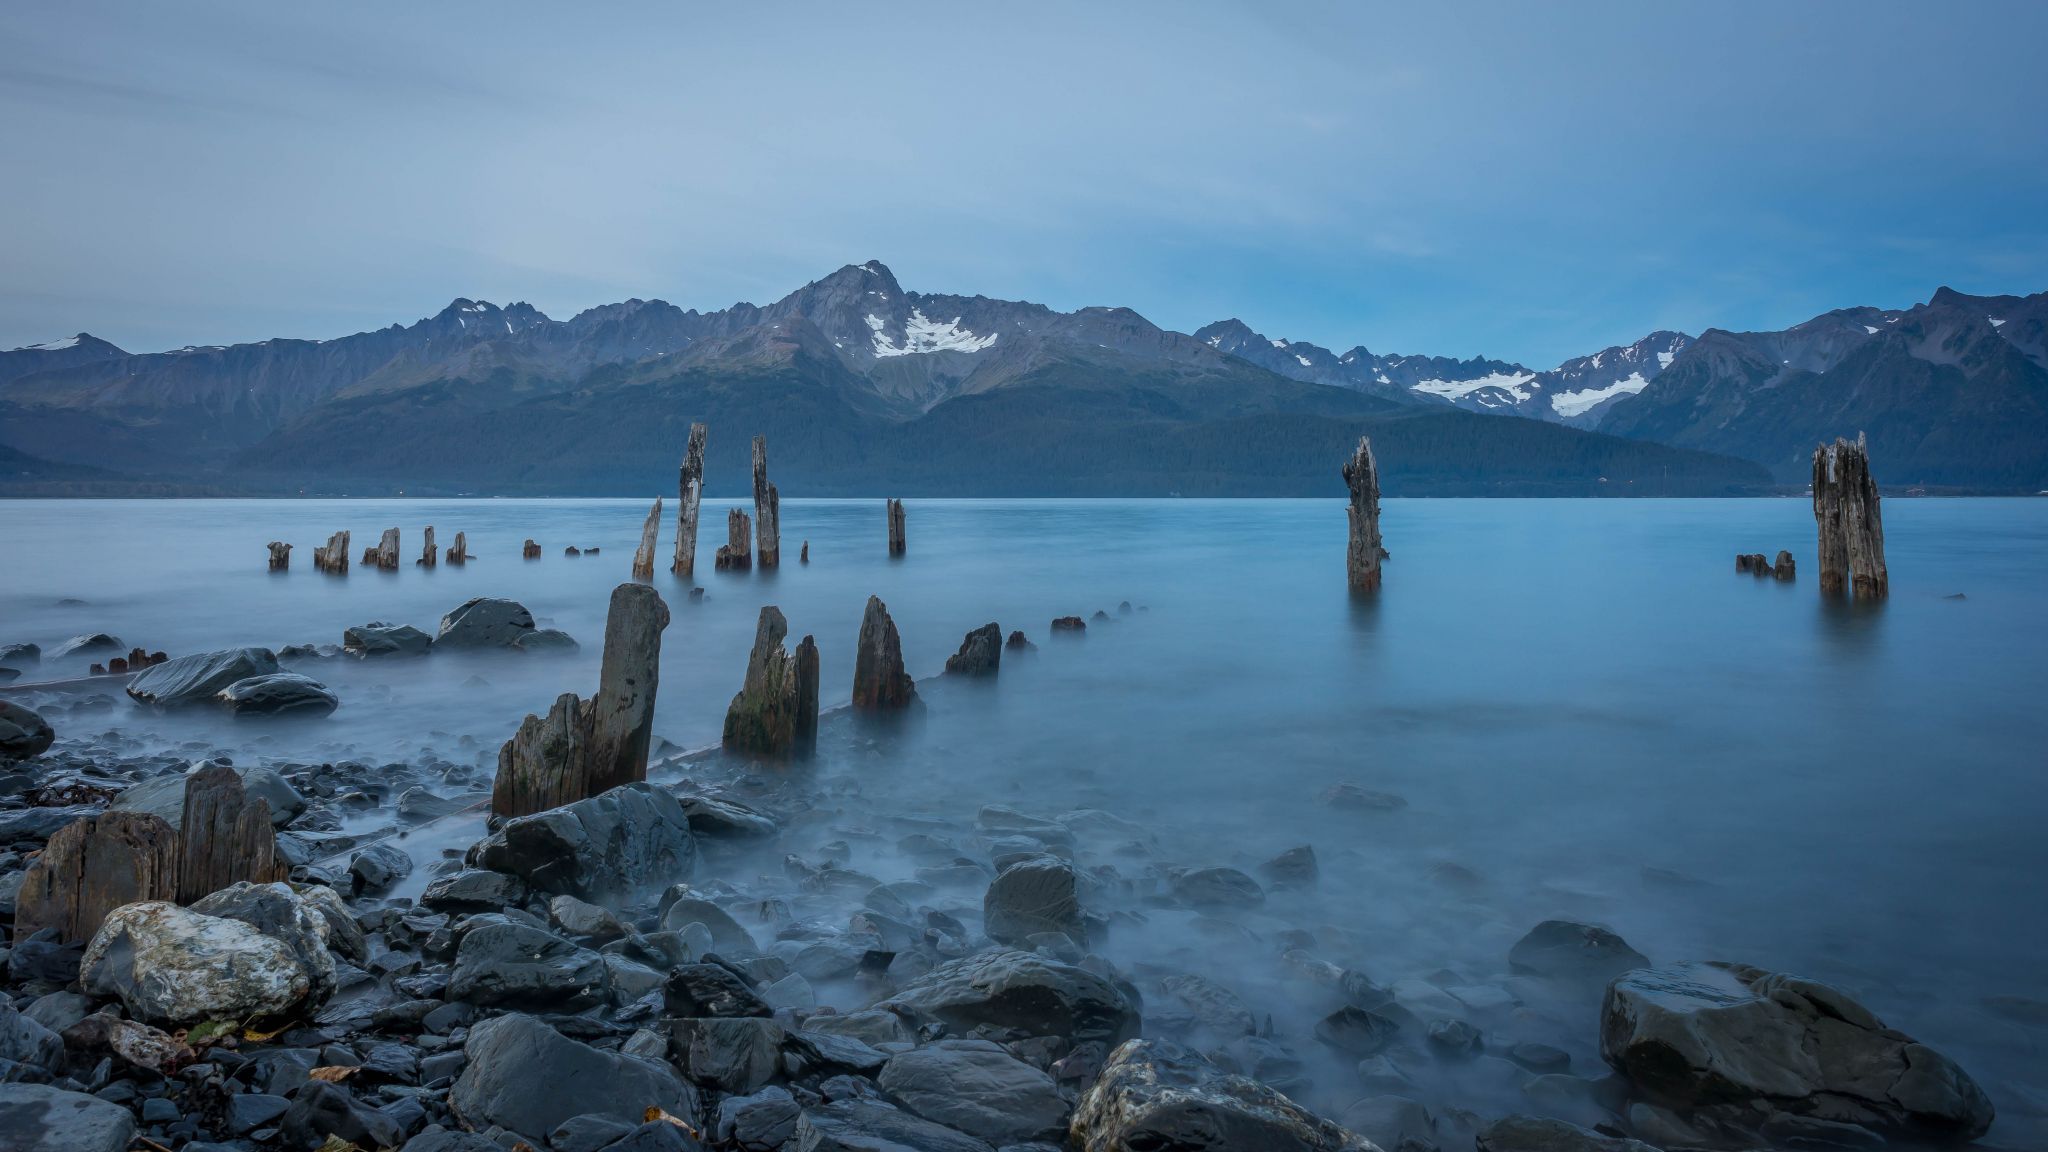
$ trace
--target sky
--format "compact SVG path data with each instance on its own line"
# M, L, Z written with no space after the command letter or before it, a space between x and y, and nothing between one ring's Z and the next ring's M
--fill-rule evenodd
M1662 328L1781 328L1837 306L1909 306L1943 284L1978 294L2048 290L2047 3L2007 3L995 4L91 3L0 7L0 348L91 332L136 352L282 336L324 338L431 315L456 297L532 303L554 317L634 296L703 309L774 299L845 264L881 259L908 289L1033 300L1058 308L1122 304L1183 332L1234 315L1268 335L1388 353L1499 357L1542 367Z

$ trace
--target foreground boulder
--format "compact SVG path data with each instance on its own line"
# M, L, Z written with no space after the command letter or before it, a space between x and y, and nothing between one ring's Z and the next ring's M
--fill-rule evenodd
M1017 951L996 951L969 956L940 965L899 992L885 1006L941 1022L962 1033L982 1025L1016 1029L1034 1036L1059 1036L1073 1043L1095 1041L1112 1046L1137 1035L1141 1024L1138 1011L1116 986L1086 970L1036 954Z
M159 708L177 708L213 702L220 692L239 680L278 673L280 668L272 650L252 647L200 653L168 660L136 675L127 686L127 694L136 701Z
M277 672L236 681L220 691L216 699L236 717L289 716L317 717L331 714L339 705L335 694L320 683L302 674L287 672Z
M1026 858L1005 868L991 883L983 900L984 928L989 937L999 943L1021 948L1026 947L1031 936L1042 933L1062 933L1079 943L1087 939L1077 892L1078 880L1072 864L1050 855Z
M312 981L289 947L242 922L191 911L166 902L144 902L119 908L108 915L84 953L79 982L88 993L118 997L134 1018L153 1023L186 1024L219 1019L245 1020L283 1016L308 998Z
M10 701L0 700L0 759L23 760L39 756L54 743L54 730L41 715L30 709Z
M46 1152L125 1152L135 1135L135 1120L127 1108L83 1093L59 1090L42 1084L0 1083L0 1149Z
M283 882L258 883L240 882L215 892L192 904L190 912L244 923L285 946L307 975L309 999L314 1003L322 1002L335 990L337 972L331 948L366 960L361 942L332 941L337 910L352 932L359 931L338 898L328 907L309 894L317 891L332 897L331 889L310 888L304 896Z
M518 876L539 891L587 898L663 886L689 877L695 860L695 844L686 815L674 795L641 781L624 785L585 800L510 820L472 850L477 866Z
M447 991L448 999L486 1006L579 1010L591 1006L603 997L604 963L599 955L543 930L493 913L477 916L461 941Z
M1096 1081L1081 1098L1071 1124L1070 1141L1084 1152L1128 1152L1139 1149L1171 1149L1175 1152L1237 1152L1254 1148L1266 1152L1378 1152L1369 1142L1304 1109L1280 1093L1252 1079L1223 1072L1196 1053L1167 1042L1133 1040L1114 1051Z
M434 645L441 648L482 650L513 647L525 634L536 630L532 615L523 605L511 600L490 598L473 598L445 615L441 620Z
M1032 1140L1058 1141L1065 1130L1068 1107L1049 1075L1019 1060L1000 1046L984 1039L945 1040L891 1057L876 1080L889 1096L917 1115L1000 1146Z
M992 1152L988 1143L921 1118L874 1098L854 1097L806 1108L800 1113L791 1146L801 1152Z
M1648 1097L1675 1108L1704 1110L1718 1123L1759 1126L1778 1113L1856 1125L1894 1137L1966 1141L1985 1135L1995 1114L1982 1089L1954 1061L1891 1028L1843 992L1814 981L1734 964L1689 963L1630 972L1609 985L1601 1011L1602 1056Z
M688 1118L697 1113L696 1093L666 1065L602 1051L568 1038L534 1017L511 1013L472 1026L466 1041L467 1064L449 1094L449 1104L464 1121L477 1128L496 1124L524 1136L534 1147L546 1147L545 1137L570 1118L592 1114L638 1126L651 1106Z

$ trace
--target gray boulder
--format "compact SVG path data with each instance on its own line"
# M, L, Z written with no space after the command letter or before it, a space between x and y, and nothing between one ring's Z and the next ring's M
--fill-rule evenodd
M25 760L41 755L54 741L54 730L42 716L30 709L10 701L0 700L0 759Z
M919 1116L999 1145L1036 1140L1058 1141L1064 1133L1068 1107L1049 1075L1019 1060L1002 1047L986 1040L963 1039L942 1041L891 1057L876 1080L892 1099Z
M1139 1034L1140 1013L1114 985L1087 970L1039 955L1017 951L992 951L958 959L938 966L897 993L885 1006L944 1023L962 1033L982 1025L1017 1029L1034 1036L1060 1036L1075 1044L1092 1040L1112 1046Z
M39 666L42 658L40 646L33 643L10 643L0 646L0 667L20 671L25 671Z
M683 1018L671 1022L671 1059L693 1082L729 1093L746 1094L765 1086L779 1072L784 1029L774 1021L763 1017Z
M221 691L240 680L278 673L280 669L273 651L250 647L195 654L171 659L151 667L136 675L126 687L127 694L138 702L162 709L186 707L204 703L214 703Z
M1649 967L1650 961L1610 930L1601 927L1559 920L1542 921L1510 949L1509 964L1514 971L1558 979L1602 984L1630 970Z
M338 697L321 683L299 673L279 672L235 681L219 692L216 699L238 718L278 716L308 717L330 715L338 706Z
M625 893L687 879L695 862L695 845L686 816L673 794L639 781L560 807L506 821L498 831L473 848L474 864L521 877L539 891L589 897Z
M192 773L217 761L194 762L186 771L168 773L137 784L123 792L108 806L113 809L150 813L164 820L175 829L181 827L186 788ZM305 810L309 803L290 783L272 769L250 766L235 766L234 770L241 776L246 798L262 798L268 805L273 827L284 827Z
M545 1137L574 1116L594 1114L639 1125L650 1105L687 1118L697 1115L697 1094L665 1065L599 1050L568 1038L533 1017L511 1013L472 1026L464 1048L470 1060L450 1091L449 1104L462 1119L476 1128L496 1124L524 1136L530 1144L541 1148Z
M957 652L946 660L944 670L947 675L960 675L973 677L992 676L998 673L1003 645L1003 637L999 624L992 622L966 633Z
M538 629L522 634L513 642L512 647L526 653L573 653L580 650L580 645L570 634L559 629Z
M332 912L314 898L302 895L282 882L259 884L242 881L197 900L189 910L204 915L242 922L287 947L309 980L308 996L316 1003L324 1000L336 989L337 971L330 949L330 937L333 933ZM359 957L364 951L359 929L343 907L340 912L357 938L341 949Z
M1016 947L1027 947L1030 936L1040 933L1062 933L1078 942L1087 940L1079 899L1077 875L1069 862L1047 855L1028 858L1009 865L990 884L983 903L984 927L988 936L999 943Z
M495 912L505 907L524 904L527 894L527 884L518 877L486 869L466 869L432 881L420 896L420 904L435 910L454 913Z
M476 916L460 940L446 999L486 1006L579 1010L593 1005L604 999L604 967L601 956L543 930L493 913Z
M1609 985L1601 1011L1601 1050L1605 1059L1651 1099L1681 1109L1710 1108L1721 1116L1760 1106L1794 1116L1855 1125L1908 1140L1970 1141L1986 1134L1994 1118L1993 1105L1975 1081L1948 1057L1891 1028L1847 994L1819 982L1730 963L1689 963L1630 972Z
M772 1085L750 1095L725 1097L718 1104L713 1133L718 1140L744 1152L774 1152L782 1147L793 1137L800 1109L787 1089Z
M347 655L359 658L374 658L400 656L424 656L430 652L434 641L427 633L412 626L378 621L344 630L342 650Z
M1167 1042L1135 1040L1118 1047L1079 1102L1070 1129L1071 1142L1085 1152L1126 1152L1133 1149L1172 1149L1176 1152L1237 1152L1254 1148L1266 1152L1379 1152L1368 1141L1304 1109L1274 1089L1246 1077L1223 1072L1200 1055Z
M439 648L481 650L513 647L524 635L535 630L532 614L522 605L512 600L474 597L441 618L434 644Z
M1347 1107L1340 1117L1343 1127L1366 1139L1385 1152L1436 1152L1439 1147L1434 1122L1427 1109L1415 1100L1399 1095L1380 1095L1361 1100Z
M1660 1152L1655 1147L1633 1139L1605 1136L1561 1120L1523 1115L1515 1115L1500 1120L1479 1131L1476 1138L1477 1152Z
M126 1152L135 1135L135 1117L124 1107L83 1093L64 1091L41 1084L0 1082L0 1148L30 1152Z
M1219 867L1188 871L1173 880L1173 893L1181 902L1197 908L1256 908L1264 904L1264 892L1253 878L1235 869Z
M0 1079L10 1080L19 1078L14 1073L15 1066L26 1066L41 1069L46 1078L63 1072L65 1044L59 1035L34 1018L15 1009L10 1005L0 1004Z
M85 660L98 655L122 655L131 649L119 638L105 632L75 636L57 645L47 656L52 660Z
M360 1148L379 1149L394 1148L404 1141L404 1129L395 1117L359 1102L344 1085L312 1080L298 1088L279 1123L279 1140L286 1148L302 1152L314 1152L331 1137L338 1137Z
M991 1152L992 1145L896 1108L876 1098L851 1097L803 1109L797 1122L792 1148L797 1152Z
M120 998L132 1017L152 1023L186 1024L218 1019L244 1020L282 1016L306 1001L313 980L288 946L241 921L208 915L162 902L146 902L121 906L108 915L84 952L79 983L87 993Z
M368 846L355 853L350 862L348 871L357 895L382 892L411 874L414 865L410 855L396 844L385 840Z

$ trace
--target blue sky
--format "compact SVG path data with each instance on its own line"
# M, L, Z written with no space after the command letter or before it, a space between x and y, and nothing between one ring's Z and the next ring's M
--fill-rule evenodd
M2047 3L751 5L263 4L9 5L0 24L0 348L88 330L137 351L280 336L325 337L429 315L457 296L529 301L554 316L635 295L700 308L772 299L845 263L883 259L909 288L1030 299L1061 308L1119 303L1182 331L1234 314L1267 334L1385 352L1499 356L1540 367L1660 328L1779 328L1835 306L1911 304L1943 284L1981 293L2048 290Z

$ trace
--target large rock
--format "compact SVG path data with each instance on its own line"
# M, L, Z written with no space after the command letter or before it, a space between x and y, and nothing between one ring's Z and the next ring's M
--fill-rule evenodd
M423 656L429 653L434 642L432 637L416 627L385 622L373 622L346 629L343 635L343 653L360 658L399 656Z
M1084 1152L1129 1152L1140 1149L1171 1149L1175 1152L1237 1152L1256 1148L1264 1152L1379 1152L1370 1142L1304 1109L1280 1093L1250 1078L1223 1072L1196 1053L1167 1042L1135 1040L1118 1047L1078 1104L1070 1129L1071 1142Z
M1477 1152L1659 1152L1655 1147L1633 1139L1606 1136L1561 1120L1523 1115L1505 1117L1479 1131L1476 1137Z
M1077 890L1077 877L1071 863L1048 855L1027 858L1004 869L991 883L984 897L984 927L988 936L999 943L1024 948L1033 934L1062 932L1079 943L1087 940Z
M47 656L52 660L84 660L96 655L121 655L130 649L120 638L106 633L95 633L75 636L57 645Z
M1515 971L1559 979L1603 983L1630 970L1648 967L1651 962L1609 929L1562 920L1551 920L1540 923L1511 948L1508 961Z
M805 1108L797 1119L795 1140L788 1146L798 1152L991 1152L990 1144L921 1118L876 1099L854 1097Z
M23 760L39 756L51 746L55 737L54 731L45 719L34 711L11 701L0 700L0 760Z
M671 1022L671 1059L696 1083L728 1093L745 1094L766 1086L780 1069L784 1029L773 1020L760 1017L711 1017L678 1019Z
M604 966L600 955L541 929L494 914L478 915L461 939L446 998L486 1006L580 1010L604 999Z
M332 1137L337 1137L351 1145L366 1149L385 1149L397 1147L404 1139L404 1128L394 1116L357 1101L345 1085L312 1080L298 1088L289 1107L279 1121L279 1141L285 1148L300 1152L315 1152Z
M134 785L115 798L109 809L149 813L163 819L175 830L182 824L187 786L195 772L218 761L206 761L194 764L185 772L171 772ZM304 796L280 775L271 769L252 766L235 766L234 770L241 777L246 797L263 799L268 807L272 826L281 828L304 811L308 803Z
M287 945L240 921L202 914L165 902L144 902L121 907L108 915L84 953L79 983L89 993L120 998L132 1016L151 1023L189 1024L209 1020L284 1016L305 1001L312 987L312 979Z
M25 1067L40 1070L40 1074L31 1079L47 1079L62 1072L65 1059L65 1044L62 1038L40 1022L18 1011L10 1005L0 1005L0 1079L19 1079L18 1070Z
M125 1152L135 1135L135 1118L126 1108L84 1093L65 1091L40 1084L0 1083L0 1149L28 1152Z
M441 619L434 645L446 649L492 649L513 647L524 634L536 630L532 615L523 605L511 600L475 597L448 613Z
M241 922L286 946L308 976L310 1001L318 1004L335 991L337 971L329 946L333 930L332 911L283 882L258 883L240 882L211 894L191 904L192 912ZM359 955L363 950L359 940L351 951Z
M250 647L195 654L168 660L136 675L127 686L127 694L136 701L159 708L175 708L213 702L222 690L240 680L277 673L280 669L274 654L270 649Z
M1140 1020L1138 1011L1114 985L1086 970L1036 954L1014 951L993 951L944 963L903 989L887 1003L894 1008L939 1021L964 1033L982 1025L1017 1029L1035 1036L1060 1036L1074 1043L1094 1040L1111 1046L1139 1034Z
M586 898L662 886L688 878L694 864L695 846L686 815L673 794L642 782L624 785L589 799L510 820L473 850L477 865L523 878L535 888L551 894L566 893Z
M650 1106L684 1118L697 1115L696 1093L665 1065L595 1049L564 1036L535 1018L511 1013L472 1026L465 1045L468 1062L449 1094L449 1105L471 1126L498 1125L524 1136L534 1147L545 1147L544 1138L571 1117L593 1114L639 1124Z
M886 606L878 597L869 596L857 642L855 677L851 702L853 709L869 711L891 711L909 708L916 700L915 683L905 670L899 634Z
M487 869L471 868L435 880L428 885L420 897L420 904L436 910L457 913L494 912L507 906L523 904L527 895L527 885L519 877Z
M878 1084L894 1099L915 1114L998 1145L1038 1140L1058 1141L1064 1132L1068 1106L1049 1075L1017 1059L1000 1046L983 1039L946 1040L892 1057L879 1073Z
M22 671L32 669L40 665L42 658L42 653L39 645L32 643L8 643L0 646L0 667Z
M338 697L322 684L305 675L287 671L240 679L217 693L217 700L237 717L293 716L298 717L327 716L337 709Z
M1797 1116L1851 1124L1907 1138L1967 1141L1982 1136L1991 1126L1994 1110L1982 1089L1951 1059L1895 1030L1843 992L1814 981L1730 963L1690 963L1630 972L1609 985L1601 1011L1602 1055L1648 1097L1681 1109L1714 1108L1719 1119L1730 1119L1730 1112L1759 1106Z
M945 674L975 677L996 675L999 670L1003 639L999 624L992 622L966 633L957 652L945 661Z

